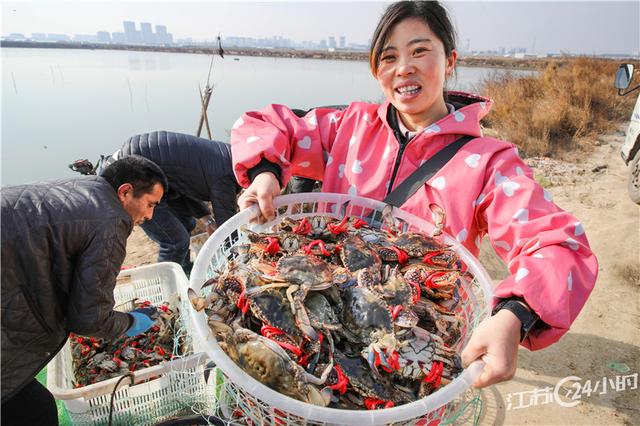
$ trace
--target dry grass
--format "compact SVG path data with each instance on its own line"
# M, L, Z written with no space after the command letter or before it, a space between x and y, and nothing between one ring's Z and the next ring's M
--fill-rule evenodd
M619 96L613 86L614 76L620 62L583 57L579 58L569 58L549 64L535 77L519 77L509 74L493 74L481 82L478 90L495 101L492 111L483 121L483 125L493 129L502 138L518 145L524 156L557 156L583 146L586 141L605 132L612 131L620 121L628 120L636 97L631 95L623 97Z
M622 281L634 287L640 287L640 266L636 264L615 264L614 268L617 275Z

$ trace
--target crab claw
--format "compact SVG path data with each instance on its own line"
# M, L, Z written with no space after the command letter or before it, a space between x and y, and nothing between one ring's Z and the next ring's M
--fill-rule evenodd
M373 373L378 375L377 366L380 365L385 371L389 372L398 369L397 354L395 354L398 343L393 333L383 334L380 338L375 338L375 332L374 335L374 341L365 348L361 353L361 354L367 361Z
M196 311L197 312L199 312L205 309L206 305L206 299L202 297L199 297L195 291L191 288L189 288L188 291L188 296L191 303L191 304Z
M309 388L309 392L307 396L308 402L314 405L320 406L327 407L331 401L333 394L332 390L325 386L321 391L311 385Z
M438 205L434 203L432 203L428 206L432 213L432 218L434 222L435 227L432 233L432 237L436 237L442 234L445 225L446 219L446 215L443 208Z

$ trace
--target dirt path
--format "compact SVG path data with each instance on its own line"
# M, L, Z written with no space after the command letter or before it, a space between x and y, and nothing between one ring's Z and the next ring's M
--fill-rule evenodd
M568 334L553 346L538 352L520 351L517 375L513 380L481 391L484 409L480 424L513 425L528 424L549 425L640 425L640 392L637 381L640 370L640 222L640 207L631 202L626 193L627 168L618 155L624 134L617 132L601 139L600 144L587 158L576 164L534 159L528 161L536 173L548 187L558 205L574 214L583 224L592 247L598 257L600 268L597 284L589 300ZM129 241L125 265L131 266L154 262L157 254L156 246L144 234L140 228L136 228ZM577 402L565 396L568 391L575 392L577 382L581 385L578 403L575 407L565 407L557 403L551 395L559 381L568 376L577 376L576 382L564 381L558 389L560 402L567 404ZM481 259L488 265L494 276L499 276L501 266L484 253ZM616 377L636 374L635 390L631 379L627 382L624 391L619 383L616 391ZM586 386L590 379L592 392L588 394ZM603 392L603 377L607 379L607 389Z
M626 192L627 170L618 153L624 136L618 132L601 139L594 152L578 164L534 160L528 161L538 176L543 176L554 185L548 188L559 206L573 213L583 224L591 245L599 260L599 276L593 293L569 332L559 342L544 350L533 352L520 349L517 375L513 380L482 392L486 410L481 424L513 425L528 424L557 425L640 425L640 392L637 381L640 365L640 208L630 201ZM581 379L561 383L558 389L561 403L578 404L573 407L565 407L546 396L567 376L576 376ZM616 376L635 375L635 390L632 383L616 387ZM579 399L575 400L565 397L568 391L575 393L578 387L575 383L580 383ZM607 379L607 389L603 389L603 377ZM589 379L592 387L590 395L587 387Z

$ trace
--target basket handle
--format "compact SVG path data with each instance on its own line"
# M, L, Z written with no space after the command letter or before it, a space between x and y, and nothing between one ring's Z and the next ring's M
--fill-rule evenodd
M468 374L465 381L470 385L480 376L486 364L482 357L473 361L467 368Z

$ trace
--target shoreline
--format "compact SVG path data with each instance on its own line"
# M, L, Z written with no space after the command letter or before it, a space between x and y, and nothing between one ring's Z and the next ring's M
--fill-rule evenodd
M0 48L34 48L57 49L108 50L114 50L144 52L161 52L211 55L217 53L217 48L200 46L153 46L113 44L59 42L44 42L1 40ZM320 50L275 49L245 48L229 47L224 49L224 53L229 56L241 56L310 59L329 60L362 61L368 61L368 51L358 51L338 50L334 51ZM567 60L561 57L537 58L518 58L491 56L460 56L457 62L458 66L469 67L496 68L526 70L540 70L552 63L556 64ZM602 60L617 61L614 59L602 58Z

